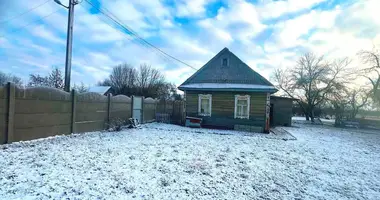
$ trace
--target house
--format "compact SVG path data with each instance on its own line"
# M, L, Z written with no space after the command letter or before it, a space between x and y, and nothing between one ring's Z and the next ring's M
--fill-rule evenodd
M269 132L270 120L270 110L271 94L278 91L269 81L252 69L226 48L225 48L215 56L177 88L185 92L185 108L186 116L202 118L202 126L205 127L233 129L256 132Z
M88 92L92 92L107 96L109 94L111 94L112 96L113 92L112 87L110 86L92 86L94 87L90 87L88 91Z

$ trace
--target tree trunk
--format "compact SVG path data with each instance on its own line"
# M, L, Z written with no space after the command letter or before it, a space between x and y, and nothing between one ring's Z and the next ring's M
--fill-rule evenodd
M310 118L311 122L314 123L315 122L314 117L314 112L313 108L309 108L308 111Z
M342 108L338 106L334 106L336 107L335 110L335 121L334 126L337 127L341 127L342 125L343 118L343 114L344 112Z

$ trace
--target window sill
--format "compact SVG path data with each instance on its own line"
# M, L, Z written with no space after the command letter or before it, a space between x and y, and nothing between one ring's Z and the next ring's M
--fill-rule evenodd
M249 119L249 117L235 117L235 119Z

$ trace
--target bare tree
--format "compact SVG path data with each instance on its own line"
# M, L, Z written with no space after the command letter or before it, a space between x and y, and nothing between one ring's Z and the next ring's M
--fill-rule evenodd
M110 83L110 84L117 94L122 94L129 95L130 92L134 89L135 85L136 75L136 71L131 65L127 64L122 64L115 67L114 67L108 80L104 81Z
M350 119L355 119L355 118L359 111L361 109L367 105L369 104L369 99L370 95L368 91L367 91L363 88L359 89L357 89L350 91L348 95L349 97L349 102L351 111L350 114Z
M136 69L130 65L126 64L122 64L113 68L113 69L108 79L98 83L98 85L107 86L111 86L116 94L133 95L138 95L147 97L160 98L169 98L170 94L171 84L165 81L165 77L159 70L155 69L149 65L145 64L141 64L139 68Z
M0 71L0 86L4 86L5 85L9 82L13 82L15 85L20 87L23 84L21 78L13 75L11 74L6 74Z
M59 89L64 89L64 80L62 72L59 68L55 67L49 75L48 77L49 83L49 87L53 87Z
M30 74L28 86L36 87L39 86L48 86L48 77L43 77L38 74Z
M347 68L350 63L350 60L346 58L345 59L337 60L331 63L325 60L323 56L317 56L312 53L306 53L298 59L296 66L291 69L282 70L280 69L276 70L274 74L274 78L277 83L277 87L286 93L289 97L295 98L305 114L307 120L311 119L314 123L314 109L327 100L327 95L331 93L334 87L338 83L342 84L347 81L348 76L348 72Z
M335 117L335 126L339 127L343 125L343 120L346 109L347 109L350 102L350 97L349 93L347 89L344 85L339 84L335 85L334 85L333 89L329 94L327 97L328 101L332 106Z
M51 87L63 90L64 88L64 80L63 75L60 69L56 68L54 68L48 76L45 76L45 77L38 74L30 74L30 78L29 81L28 86L36 87L38 86Z
M372 90L371 91L373 100L377 103L380 104L380 54L379 50L374 47L371 51L367 51L363 50L358 53L359 56L363 63L369 65L363 71L365 77L370 81L372 86Z
M85 86L83 82L79 83L81 84L73 84L75 85L71 88L80 93L88 92L89 88Z
M164 75L158 70L153 68L149 65L145 64L141 64L139 68L137 79L137 87L138 87L140 91L138 92L142 95L147 96L161 96L162 94L163 93L168 94L168 90L170 90L170 85L166 83Z

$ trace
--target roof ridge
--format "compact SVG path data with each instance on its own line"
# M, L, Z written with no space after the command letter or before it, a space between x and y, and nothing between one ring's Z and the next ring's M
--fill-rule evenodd
M252 84L272 86L274 85L244 62L237 56L226 47L225 47L205 64L197 71L186 80L180 86L193 83L229 83L239 83ZM226 56L231 62L228 67L222 67L219 61Z
M186 84L190 81L198 74L202 71L203 71L206 66L217 57L221 54L225 52L226 51L230 52L228 48L226 47L225 46L222 50L213 57L205 64L200 68L191 76L187 79L185 79L187 80L180 85L182 85Z

